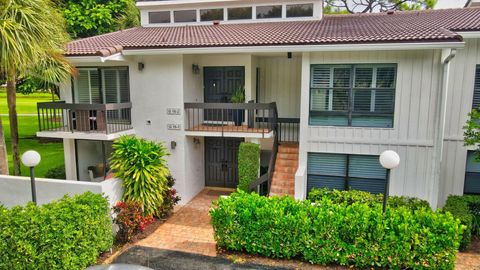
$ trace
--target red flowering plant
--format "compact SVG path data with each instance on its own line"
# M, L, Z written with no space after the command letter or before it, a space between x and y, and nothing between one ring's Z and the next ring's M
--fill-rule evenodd
M171 213L174 207L181 199L177 194L177 190L172 187L175 185L175 181L176 181L170 174L167 178L167 182L168 188L163 194L163 204L159 207L158 216L160 218L164 218L168 217Z
M119 202L115 205L113 209L116 216L113 222L118 226L117 241L124 243L131 241L133 236L141 232L143 232L148 225L154 222L154 219L152 215L146 216L145 215L140 203L138 202L131 201L127 202Z

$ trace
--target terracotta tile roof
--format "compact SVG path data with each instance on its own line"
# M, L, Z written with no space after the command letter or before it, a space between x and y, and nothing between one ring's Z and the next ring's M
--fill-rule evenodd
M297 45L316 45L362 43L462 41L461 37L454 32L461 31L480 31L480 8L435 10L387 13L325 16L323 20L309 21L297 21L209 25L198 25L163 27L139 27L75 41L68 44L66 54L71 56L92 55L99 55L106 56L122 50L146 48L186 48L209 47Z

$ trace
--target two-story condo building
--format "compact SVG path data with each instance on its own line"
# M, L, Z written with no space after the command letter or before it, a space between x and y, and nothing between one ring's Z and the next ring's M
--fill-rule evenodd
M79 75L62 85L62 102L39 104L40 137L62 138L64 142L67 178L85 181L102 181L108 171L108 158L113 139L129 134L164 142L170 149L169 166L177 181L177 188L185 204L206 186L233 188L237 186L237 154L240 141L261 143L263 172L271 194L289 194L303 200L313 187L348 188L380 193L385 191L386 172L378 162L378 155L388 149L398 151L402 164L392 172L390 194L413 196L428 200L432 206L441 206L449 194L480 193L480 167L463 143L463 126L471 109L480 106L480 9L473 8L348 15L322 15L322 0L168 0L164 1L137 1L143 26L126 30L70 42L65 53L78 69ZM245 91L246 103L232 103L232 98L240 89Z

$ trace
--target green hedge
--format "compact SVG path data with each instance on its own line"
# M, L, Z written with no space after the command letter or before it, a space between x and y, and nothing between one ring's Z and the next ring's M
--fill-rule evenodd
M470 195L463 196L449 196L445 205L444 210L451 213L455 217L459 219L462 224L466 227L461 243L460 249L464 250L470 245L471 241L472 235L480 236L480 196Z
M112 224L109 215L109 206L107 200L100 195L86 193L73 198L65 197L58 201L38 207L31 203L24 207L15 207L9 210L5 208L0 208L0 269L66 269L70 270L77 269L83 269L88 266L95 263L99 254L110 249L113 243Z
M313 189L309 194L308 199L314 202L320 201L324 198L328 198L330 200L335 203L342 204L346 204L350 205L354 203L364 203L371 206L383 203L383 194L375 195L367 192L355 190L344 191L323 188L325 189ZM427 201L416 198L407 197L401 196L390 196L387 202L389 207L397 208L400 207L406 207L412 210L417 210L423 208L431 209L429 204Z
M249 191L250 184L257 179L260 167L260 145L252 143L241 143L239 148L238 157L238 171L239 183L238 187L240 190Z
M388 209L385 215L382 214L382 207L379 203L372 206L360 203L346 204L337 204L326 198L316 203L308 201L297 201L289 197L265 197L240 191L226 198L219 199L210 212L218 246L230 250L239 251L276 258L299 258L315 264L336 264L364 268L453 269L463 227L452 215L424 209L413 211L404 207L396 209Z

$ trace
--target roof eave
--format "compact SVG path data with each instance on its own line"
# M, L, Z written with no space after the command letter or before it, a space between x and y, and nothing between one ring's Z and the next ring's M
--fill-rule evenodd
M124 55L150 55L173 54L197 54L208 53L213 54L236 53L265 53L288 52L311 52L334 51L380 51L403 50L439 49L452 48L462 48L465 46L465 42L456 40L447 40L449 41L435 42L403 42L397 43L393 42L381 43L367 43L345 44L332 44L310 45L280 45L258 46L204 47L180 48L125 48L123 52Z

